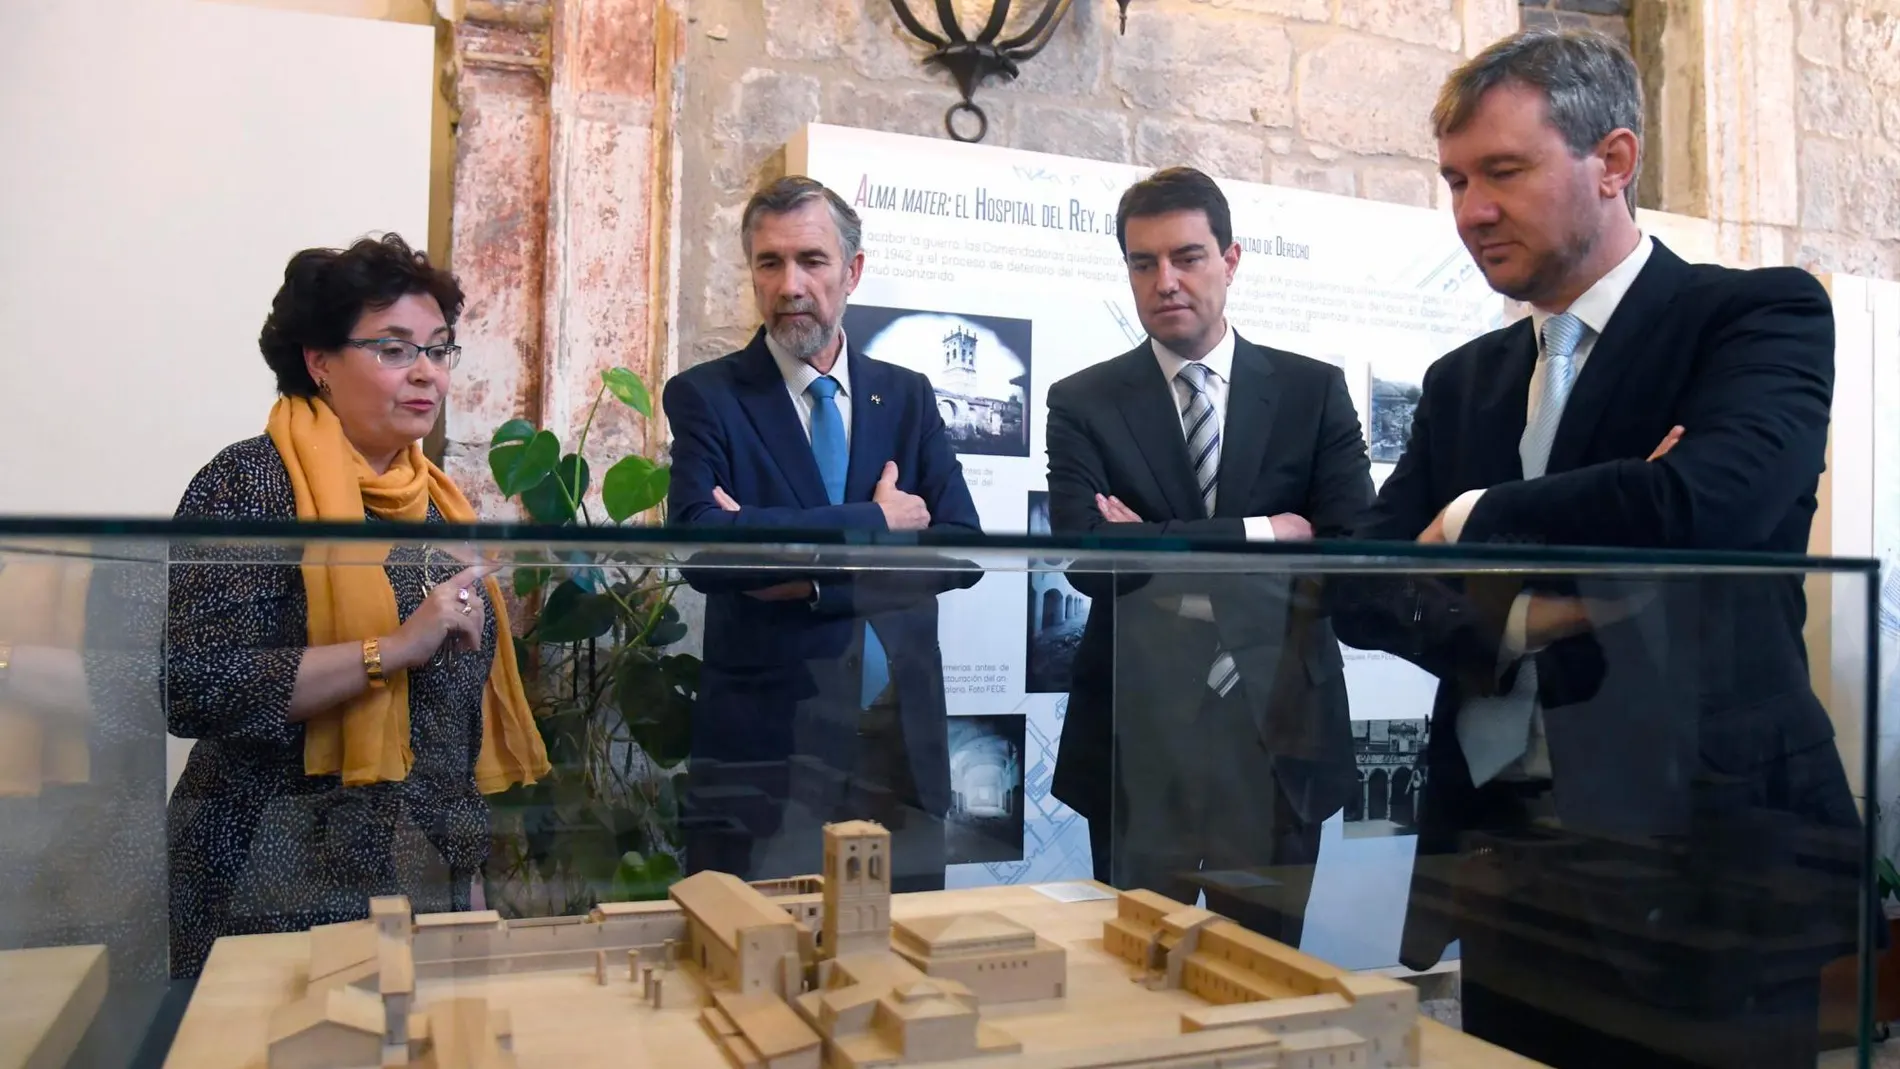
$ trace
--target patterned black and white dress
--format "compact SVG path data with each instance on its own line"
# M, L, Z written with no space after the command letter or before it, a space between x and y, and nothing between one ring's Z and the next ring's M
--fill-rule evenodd
M288 930L365 917L371 895L406 894L417 913L468 909L471 883L488 852L488 809L473 780L481 739L483 694L495 648L494 615L488 611L481 650L445 654L409 675L412 768L406 780L345 789L337 776L304 774L304 728L286 719L297 674L307 644L306 595L300 570L303 545L185 543L173 547L167 628L167 716L171 734L197 740L168 805L172 971L175 976L198 976L217 937ZM180 518L240 521L295 519L295 501L287 470L269 437L260 436L226 448L193 479L176 513ZM420 542L397 545L385 564L403 620L418 609L428 586L451 579L464 566L443 550ZM431 503L428 524L443 520Z

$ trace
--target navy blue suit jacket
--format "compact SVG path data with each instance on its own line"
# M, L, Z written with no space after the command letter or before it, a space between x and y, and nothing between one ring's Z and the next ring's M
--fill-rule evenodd
M913 774L925 808L941 814L950 804L946 717L936 597L945 588L972 585L981 575L971 570L947 575L811 569L822 591L819 603L759 601L743 592L786 579L786 561L765 572L691 569L688 582L707 595L704 662L694 719L693 757L722 761L783 761L795 754L845 763L846 754L811 751L838 743L838 732L795 733L814 720L842 728L854 723L861 669L861 619L874 627L888 658ZM674 436L668 510L670 526L885 531L884 514L871 497L887 461L897 463L899 488L924 499L934 529L981 530L978 515L949 442L930 381L922 374L847 351L852 395L850 457L843 504L830 504L806 433L761 329L747 348L680 373L663 390L663 405ZM742 506L738 512L723 511L712 497L718 486Z

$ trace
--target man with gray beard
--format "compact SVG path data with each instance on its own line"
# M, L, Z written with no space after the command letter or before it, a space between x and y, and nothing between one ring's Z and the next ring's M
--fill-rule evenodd
M718 869L752 880L817 872L823 821L857 818L878 820L892 831L891 889L901 892L943 887L943 817L950 804L946 714L936 597L945 588L972 585L981 573L894 573L846 567L791 569L781 559L761 568L690 568L687 579L706 596L704 661L693 718L690 789L684 811L689 869ZM769 541L779 532L979 530L979 519L926 377L851 349L841 329L845 304L864 272L860 219L842 198L810 178L787 175L755 193L742 215L741 234L762 326L745 349L684 371L667 383L662 400L673 435L668 525L757 529Z

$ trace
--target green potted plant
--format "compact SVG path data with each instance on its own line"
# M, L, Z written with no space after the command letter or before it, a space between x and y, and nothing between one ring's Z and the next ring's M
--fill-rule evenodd
M679 809L700 660L669 650L688 635L673 597L682 580L637 553L549 553L531 551L513 556L512 589L532 623L517 646L524 680L554 769L544 780L491 797L492 845L484 886L489 906L511 917L583 913L598 902L662 897L680 874ZM575 526L626 525L663 512L670 470L645 457L630 454L608 468L600 485L600 517L587 497L593 483L584 448L608 396L644 417L652 417L651 394L633 371L615 368L606 370L578 439L566 450L556 435L517 418L496 429L488 461L498 488L537 523Z

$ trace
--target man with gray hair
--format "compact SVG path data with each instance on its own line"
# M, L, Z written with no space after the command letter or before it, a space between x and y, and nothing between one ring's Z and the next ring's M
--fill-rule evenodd
M1820 967L1855 948L1857 816L1827 713L1808 684L1801 574L1780 576L1471 578L1400 583L1334 616L1342 641L1403 656L1439 677L1402 961L1427 968L1458 938L1465 1030L1555 1067L1664 1066L1813 1067L1818 1052ZM1793 268L1741 271L1685 262L1637 226L1633 195L1642 156L1643 102L1636 67L1620 44L1588 32L1526 31L1498 42L1449 76L1431 117L1461 239L1494 290L1529 304L1530 315L1446 354L1427 371L1406 450L1355 534L1367 539L1805 553L1826 449L1833 375L1833 331L1829 296L1814 277Z
M693 719L687 853L689 869L712 868L753 879L817 872L820 832L815 823L789 827L782 819L794 793L815 822L859 817L880 820L893 832L891 884L896 892L942 888L945 857L943 818L950 805L946 710L936 596L944 588L972 585L981 573L884 573L849 568L814 570L689 568L688 581L707 595L703 665ZM926 376L867 357L849 345L842 328L845 304L864 272L860 219L838 194L804 176L786 176L757 191L743 210L740 235L762 324L744 349L684 371L666 384L662 400L673 435L669 525L783 531L979 531L979 519Z

